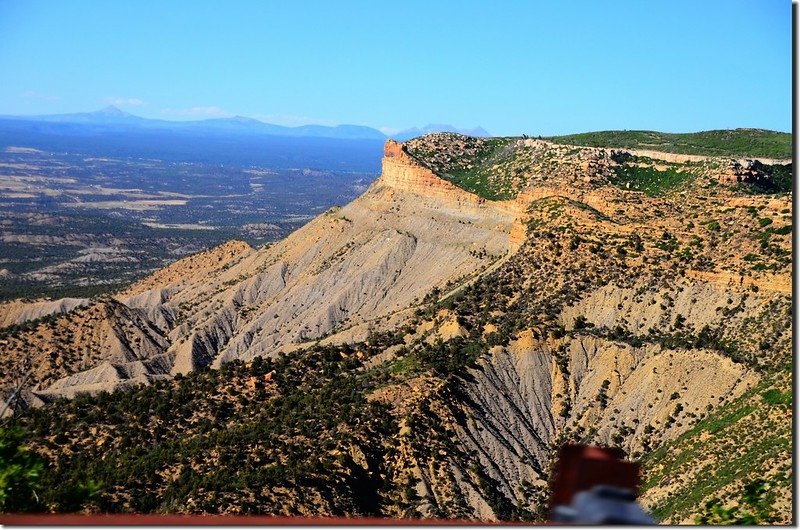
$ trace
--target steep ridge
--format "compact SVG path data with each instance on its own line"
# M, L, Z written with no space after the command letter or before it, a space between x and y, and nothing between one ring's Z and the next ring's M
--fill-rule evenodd
M59 395L73 395L76 390L97 391L112 388L123 381L148 382L153 377L167 375L170 362L164 357L168 342L162 330L151 322L143 310L131 308L112 299L105 299L91 305L40 323L30 331L12 333L0 339L0 346L5 354L0 359L2 366L2 385L7 388L16 380L28 376L23 397L25 403L39 405ZM27 352L23 358L9 354L14 352Z
M434 416L429 425L447 425L458 449L445 450L447 467L441 465L442 454L428 454L421 439L415 440L417 459L412 466L418 470L433 466L441 470L434 473L417 472L416 476L433 501L421 507L423 516L442 514L438 499L447 496L467 499L458 511L443 511L446 516L485 519L507 518L502 505L491 500L499 493L514 505L533 514L542 513L553 450L560 440L569 439L573 433L583 433L576 439L607 445L621 445L630 452L640 453L647 425L664 424L674 412L676 402L668 397L678 391L696 412L717 404L716 395L727 399L739 396L757 380L741 368L711 352L663 351L654 347L636 350L600 340L586 339L570 343L568 350L568 363L563 372L548 346L531 347L523 337L506 348L496 348L464 377L439 390L427 407ZM484 473L492 488L480 487L481 480L453 472L468 462ZM687 428L672 424L663 435L672 439ZM607 392L609 399L599 411L597 396ZM466 495L472 489L478 494Z
M0 304L0 328L4 328L22 324L29 321L69 312L78 307L89 304L89 299L75 298L63 298L55 300L45 300L29 302L16 300Z
M392 317L414 305L431 288L468 279L509 253L511 228L518 213L515 203L493 205L444 181L418 165L396 142L388 141L382 175L362 197L344 207L332 209L280 242L255 252L242 243L228 243L209 252L183 260L143 280L115 299L145 314L168 340L166 351L158 353L171 365L169 372L175 374L236 359L248 360L260 355L270 355L348 328L341 340L363 339L368 333L396 324ZM101 369L86 374L85 382L74 374L45 390L49 393L112 390L126 378L115 372Z
M167 286L176 289L209 276L218 271L229 267L234 263L253 251L247 243L240 241L230 241L206 251L181 259L177 262L138 281L123 293L119 298L129 298L152 292L157 289Z
M396 143L388 141L383 174L361 198L344 207L327 212L281 242L241 262L220 276L220 282L234 284L197 305L173 333L177 373L209 363L218 364L234 359L248 359L322 337L342 327L354 328L347 338L364 338L370 329L381 328L380 320L409 307L432 287L473 275L509 250L508 236L514 216L508 209L489 206L431 174L422 174L410 158L397 155ZM174 307L200 298L204 286L184 290L169 303ZM480 251L487 257L476 257Z

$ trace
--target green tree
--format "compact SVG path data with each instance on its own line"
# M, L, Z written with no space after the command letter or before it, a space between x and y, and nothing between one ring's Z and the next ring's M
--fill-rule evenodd
M769 523L773 521L767 497L769 487L765 481L759 479L745 486L740 503L726 509L718 498L714 498L706 503L705 512L695 519L695 523L702 525L717 524L740 525L753 525Z
M19 427L0 427L0 511L7 513L12 512L24 512L41 510L41 506L36 492L39 487L40 478L45 462L37 455L25 447L25 432Z

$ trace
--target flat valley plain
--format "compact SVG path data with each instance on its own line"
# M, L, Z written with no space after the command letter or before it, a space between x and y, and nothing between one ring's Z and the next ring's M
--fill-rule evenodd
M0 300L42 297L89 296L112 291L176 260L231 239L241 239L256 247L281 239L333 205L344 205L360 194L378 174L382 142L271 138L249 139L235 149L221 138L158 138L153 135L108 137L11 134L0 129ZM345 152L343 156L327 155L335 151Z

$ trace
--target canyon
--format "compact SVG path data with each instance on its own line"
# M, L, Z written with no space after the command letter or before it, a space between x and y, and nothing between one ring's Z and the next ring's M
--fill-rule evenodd
M543 519L553 455L559 444L570 441L620 447L643 467L642 501L662 522L690 523L714 497L731 504L749 483L767 477L773 522L791 521L791 410L779 397L791 392L791 193L752 191L773 180L773 168L790 162L562 145L539 139L486 139L443 133L385 145L381 174L364 194L346 206L332 208L282 240L256 249L236 240L183 259L114 294L96 298L0 304L0 320L8 331L0 337L0 382L6 389L23 380L16 411L40 427L60 410L62 434L39 428L31 446L65 470L78 454L92 455L100 444L121 461L127 450L110 412L118 395L148 396L213 389L206 404L196 395L198 409L176 412L173 426L162 413L143 405L142 429L130 435L155 451L166 440L200 439L261 421L256 402L275 407L299 388L311 395L334 384L353 384L357 423L331 421L314 437L301 426L267 441L212 445L214 457L166 455L151 479L118 479L90 510L242 513L244 504L260 512L496 520ZM316 484L302 465L295 479L224 493L199 485L178 495L172 484L184 473L203 475L233 447L247 459L286 465L288 448L306 443L331 463ZM136 506L137 487L171 500ZM80 416L75 401L98 410L91 421ZM211 402L226 405L226 415L202 412Z

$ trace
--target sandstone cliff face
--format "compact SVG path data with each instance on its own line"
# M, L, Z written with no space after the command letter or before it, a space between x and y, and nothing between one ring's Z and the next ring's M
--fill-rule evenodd
M431 198L442 199L452 206L476 209L487 201L475 195L467 192L438 176L434 172L417 162L408 153L403 145L393 140L388 140L385 147L382 165L383 169L380 183L400 191L406 191L425 198Z
M639 149L605 149L609 153L618 153L622 152L637 156L670 162L684 163L687 162L701 162L723 157L717 157L701 155L693 155L673 153L667 153L655 150ZM791 159L776 159L763 157L745 158L732 158L731 161L736 164L749 164L755 161L764 164L774 165L775 164L786 164L791 163Z

